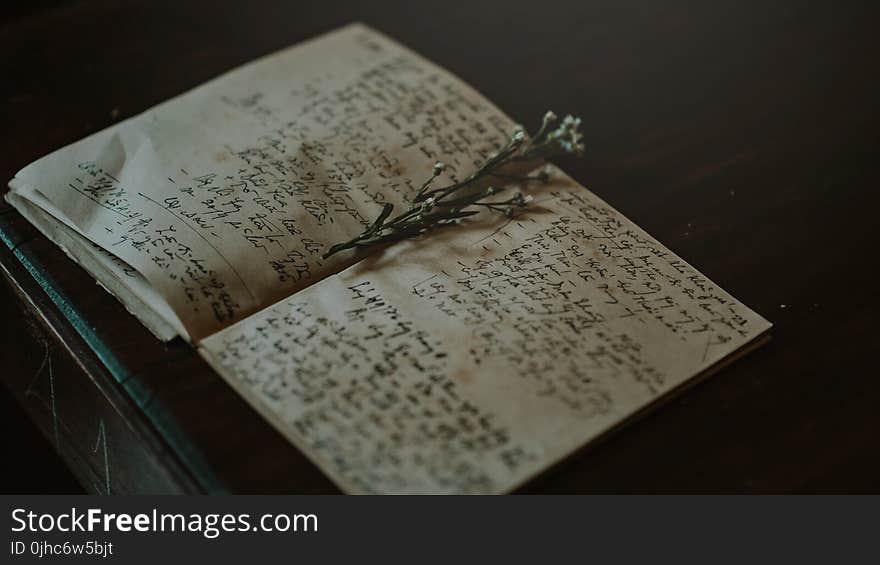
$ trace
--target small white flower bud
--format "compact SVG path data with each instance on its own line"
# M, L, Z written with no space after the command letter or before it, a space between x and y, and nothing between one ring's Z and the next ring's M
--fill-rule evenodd
M440 174L441 172L445 170L446 166L444 163L440 162L436 162L434 165L433 170L433 174L436 176Z
M545 122L550 122L554 121L558 119L557 115L551 110L548 110L543 118Z

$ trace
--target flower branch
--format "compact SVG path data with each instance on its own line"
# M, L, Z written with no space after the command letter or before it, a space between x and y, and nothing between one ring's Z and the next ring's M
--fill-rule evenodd
M455 224L460 220L487 210L511 217L515 209L528 205L532 198L520 192L505 200L493 199L505 189L492 186L475 192L477 180L494 178L504 181L533 182L547 182L550 174L542 170L539 174L521 176L504 172L504 168L515 163L546 159L565 154L581 155L583 151L582 136L579 130L581 119L567 116L553 128L558 119L553 112L547 112L538 131L529 139L522 128L517 128L503 147L492 155L475 171L463 179L448 186L432 188L433 184L446 168L443 163L436 163L430 176L417 191L412 200L409 209L392 218L393 204L386 203L377 218L359 235L351 240L333 245L323 255L324 259L344 250L370 247L415 237L439 227Z

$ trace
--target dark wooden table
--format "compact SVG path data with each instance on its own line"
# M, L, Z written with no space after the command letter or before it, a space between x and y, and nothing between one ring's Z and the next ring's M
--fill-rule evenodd
M5 180L34 159L188 89L232 67L353 20L361 20L398 39L459 75L519 120L541 115L548 108L584 117L589 154L583 162L560 163L573 175L727 290L776 324L771 342L605 442L583 452L527 487L528 492L807 492L880 491L880 381L873 357L878 347L878 172L880 36L870 3L813 7L804 2L500 2L496 3L344 2L178 2L41 2L6 14L0 31L3 133L0 176ZM82 271L10 209L0 208L3 334L0 372L6 385L88 489L97 492L334 492L334 487L181 343L160 344Z

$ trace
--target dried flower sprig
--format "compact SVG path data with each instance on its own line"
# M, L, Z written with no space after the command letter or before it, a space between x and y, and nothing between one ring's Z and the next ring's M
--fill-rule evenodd
M445 169L445 165L439 162L434 165L431 175L415 194L408 210L390 219L394 204L386 203L377 218L359 235L351 240L333 245L323 255L324 259L346 249L370 247L414 237L439 227L454 224L459 220L476 214L485 209L511 217L515 209L527 206L533 198L520 192L505 200L492 200L503 188L493 186L474 192L476 181L493 177L503 181L549 181L549 174L546 169L535 175L522 176L503 172L503 168L510 164L551 158L555 156L569 154L582 155L584 148L579 128L582 120L568 115L555 128L551 127L559 118L550 110L543 118L541 126L532 138L527 137L522 127L517 127L503 147L492 155L475 171L462 180L448 186L431 189L432 185Z

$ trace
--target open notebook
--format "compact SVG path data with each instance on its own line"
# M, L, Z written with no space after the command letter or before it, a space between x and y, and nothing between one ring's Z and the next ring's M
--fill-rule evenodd
M496 493L509 491L752 342L771 326L556 167L549 183L527 187L535 202L512 219L483 213L459 225L361 257L348 252L321 259L328 246L359 234L388 201L402 208L439 160L447 164L446 182L468 174L507 139L515 124L481 95L444 70L359 23L248 64L176 98L53 153L22 169L10 183L9 202L96 278L161 340L182 336L234 388L345 491L384 493Z

